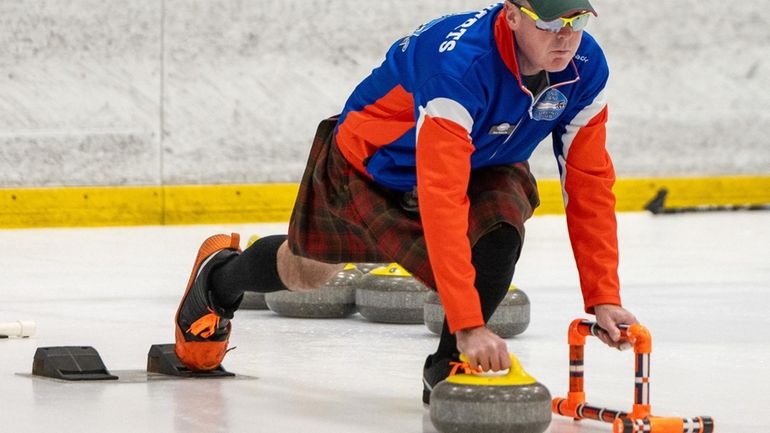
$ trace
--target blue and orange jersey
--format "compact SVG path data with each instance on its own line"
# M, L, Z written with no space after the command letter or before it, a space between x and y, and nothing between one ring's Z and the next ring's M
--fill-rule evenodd
M391 46L382 64L356 88L345 105L336 130L336 142L342 154L356 169L383 187L406 192L416 188L426 243L438 291L452 332L483 325L479 299L474 286L475 272L471 262L471 245L467 235L469 204L467 190L472 169L526 161L539 143L551 133L561 178L570 238L579 272L586 311L591 312L594 305L609 303L619 305L618 256L613 187L615 174L605 147L605 125L607 117L605 90L609 72L602 50L590 35L584 31L577 54L564 71L548 74L548 87L535 96L522 83L516 58L515 37L508 26L502 3L478 11L447 16L431 21Z

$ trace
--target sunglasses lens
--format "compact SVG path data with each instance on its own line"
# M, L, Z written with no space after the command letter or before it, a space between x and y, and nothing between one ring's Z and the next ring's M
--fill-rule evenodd
M571 22L572 30L575 31L580 31L584 29L587 25L589 21L590 16L591 15L587 13L578 16Z
M591 13L584 13L571 18L559 18L549 21L542 20L533 12L525 8L520 6L520 9L534 20L537 28L541 30L554 33L558 33L565 27L569 25L571 28L570 30L575 32L583 30L587 26Z
M560 19L555 20L551 21L544 21L538 18L535 22L537 28L541 30L557 33L564 27L564 22Z

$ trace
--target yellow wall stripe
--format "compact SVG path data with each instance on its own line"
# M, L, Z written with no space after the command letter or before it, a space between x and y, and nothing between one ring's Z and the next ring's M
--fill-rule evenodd
M246 185L156 186L121 187L79 187L0 189L0 228L124 226L129 225L244 223L288 221L298 189L298 184L250 184ZM742 204L770 204L770 176L733 176L731 177L618 179L615 188L618 201L617 211L640 211L661 187L669 189L666 207L679 206ZM535 214L539 215L564 213L559 180L549 179L538 181L542 204Z
M217 185L195 186L165 186L165 224L173 224L238 223L288 221L290 217L296 195L298 191L298 184L256 184L252 185Z
M666 207L679 207L703 205L770 204L770 176L722 176L724 177L660 178L625 178L617 180L614 189L617 199L616 210L622 212L643 210L645 204L653 198L662 187L669 191L666 201ZM560 182L555 180L538 181L541 198L541 204L535 215L564 213Z
M160 187L80 187L76 188L40 188L18 189L0 189L0 228L64 227L87 226L110 226L158 224L162 221L162 191Z

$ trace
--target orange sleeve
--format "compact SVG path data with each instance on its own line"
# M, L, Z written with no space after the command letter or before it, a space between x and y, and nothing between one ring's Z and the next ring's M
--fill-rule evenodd
M467 128L453 121L423 113L418 128L416 156L417 168L417 190L419 207L428 253L440 298L444 307L450 332L484 325L478 293L474 288L475 270L471 261L471 245L467 234L468 226L469 201L467 191L471 169L471 155L474 149Z
M605 126L607 118L607 106L603 105L595 109L601 110L588 120L585 125L573 126L571 141L567 147L566 158L560 155L560 162L563 166L563 184L568 230L576 263L578 268L585 309L587 313L593 313L593 307L599 304L622 304L619 293L617 224L615 213L615 197L612 190L615 180L615 174L612 162L605 146L606 137Z

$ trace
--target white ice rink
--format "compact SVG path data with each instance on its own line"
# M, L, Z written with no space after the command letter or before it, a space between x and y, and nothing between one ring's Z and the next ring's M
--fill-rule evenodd
M185 380L138 383L66 383L17 375L30 372L37 346L88 345L98 349L109 370L143 370L150 344L173 342L173 316L200 241L216 232L240 231L244 242L251 235L285 231L285 224L259 225L27 230L0 231L0 323L26 319L37 322L38 332L32 339L0 339L0 433L276 432L331 433L391 432L400 433L435 432L421 401L421 370L425 355L434 350L438 339L422 325L392 325L368 323L358 315L342 320L310 320L282 318L268 311L238 311L231 341L238 348L227 355L224 366L253 380ZM653 336L651 401L654 415L714 416L718 433L765 433L770 430L770 335L770 211L660 216L622 213L619 217L622 292L625 304L650 330ZM568 384L567 326L572 319L584 316L563 217L537 217L529 222L524 251L513 280L532 300L532 321L526 333L507 341L525 368L557 396L565 396ZM586 349L586 390L589 403L630 411L633 385L633 352L617 352L591 339ZM549 433L611 432L611 425L555 417Z

